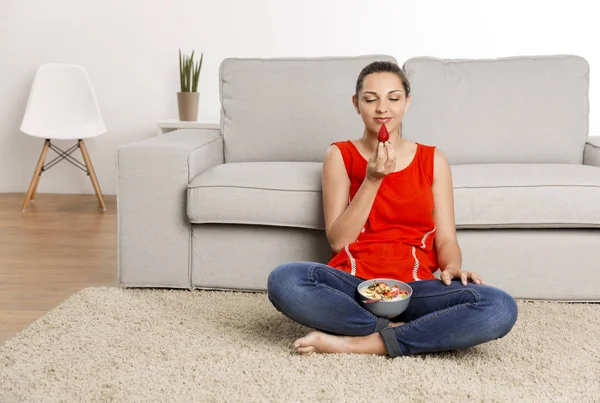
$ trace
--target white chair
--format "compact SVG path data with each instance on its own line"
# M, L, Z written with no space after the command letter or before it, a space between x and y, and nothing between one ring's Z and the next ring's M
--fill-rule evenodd
M61 64L52 63L41 65L37 71L32 86L20 130L29 135L46 139L22 207L24 213L29 203L34 198L41 175L45 171L64 159L84 171L90 178L100 206L106 212L105 205L99 184L92 163L83 139L95 137L103 134L107 131L102 118L94 91L86 71L82 66L70 64ZM77 140L77 143L65 151L51 143L52 139L59 140ZM53 150L59 155L45 165L46 155L49 149ZM79 148L85 164L70 155Z

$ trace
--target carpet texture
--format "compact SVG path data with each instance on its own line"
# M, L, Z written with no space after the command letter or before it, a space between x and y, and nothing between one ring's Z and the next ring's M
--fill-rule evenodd
M251 293L101 287L85 289L65 301L0 347L0 402L91 401L199 401L203 402L364 401L458 402L466 401L505 402L528 401L600 402L600 305L533 302L519 302L519 318L511 333L504 338L466 350L391 359L383 356L346 354L315 354L300 356L291 351L292 342L310 330L295 323L274 310L265 293Z

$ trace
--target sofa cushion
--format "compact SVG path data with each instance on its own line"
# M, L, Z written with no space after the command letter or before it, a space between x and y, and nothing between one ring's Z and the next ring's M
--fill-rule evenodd
M321 186L321 175L322 163L312 162L261 162L230 163L219 165L195 177L188 186L188 198L187 213L191 223L223 223L264 225L324 229Z
M338 141L340 137L361 137L364 125L352 104L351 100L360 71L371 62L380 60L395 61L394 57L383 55L371 56L321 58L225 59L220 66L221 123L224 140L225 162L276 161L303 161L322 162L327 148L334 141Z
M455 201L456 228L497 228L600 227L600 168L579 165L559 164L471 164L452 166ZM258 162L254 163L231 163L219 165L195 177L188 186L187 214L191 223L228 223L307 228L324 230L321 184L321 163L301 162Z
M496 228L593 227L600 227L600 168L588 166L567 164L472 164L452 166L455 201L456 224L458 228Z
M411 105L403 120L403 129L407 138L427 144L434 144L443 149L451 164L488 163L582 163L584 146L588 135L589 103L588 99L589 77L589 66L586 60L577 56L564 55L472 60L448 60L425 57L411 58L403 64L411 85Z

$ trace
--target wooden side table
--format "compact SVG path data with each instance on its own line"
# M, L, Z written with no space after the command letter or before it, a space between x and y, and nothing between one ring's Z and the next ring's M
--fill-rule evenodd
M178 119L166 119L158 122L158 133L159 135L163 134L179 129L220 129L220 123L208 123L196 121L181 121Z

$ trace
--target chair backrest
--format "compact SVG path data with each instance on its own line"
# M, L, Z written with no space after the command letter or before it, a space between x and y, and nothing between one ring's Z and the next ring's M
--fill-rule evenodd
M452 164L484 163L564 163L581 164L588 133L589 111L588 91L589 85L589 66L585 58L569 55L549 56L508 57L496 59L440 59L429 57L418 57L407 60L403 65L411 86L411 105L403 120L403 132L407 138L427 144L436 145L445 153Z
M224 138L225 162L262 161L307 161L322 162L330 142L362 137L364 124L352 105L351 100L359 73L369 63L379 60L396 61L392 56L375 55L373 56L317 58L225 59L221 64L219 73L221 101L221 127Z
M92 85L84 67L78 65L49 63L39 67L34 78L20 130L25 133L37 137L57 139L77 139L93 137L103 134L106 130Z

